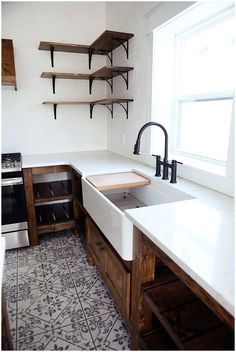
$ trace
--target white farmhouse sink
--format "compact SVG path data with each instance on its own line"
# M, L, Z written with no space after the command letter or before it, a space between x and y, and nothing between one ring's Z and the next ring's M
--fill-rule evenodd
M193 199L193 197L186 193L164 184L151 182L150 184L145 186L108 191L99 191L88 181L82 177L83 204L85 208L112 245L123 259L129 261L133 259L133 225L129 219L125 215L124 210L138 208L148 206Z

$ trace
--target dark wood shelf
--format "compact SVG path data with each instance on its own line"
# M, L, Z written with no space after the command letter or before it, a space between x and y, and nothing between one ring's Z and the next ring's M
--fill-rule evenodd
M88 80L89 82L89 92L91 95L92 91L92 85L94 80L104 80L110 85L111 91L112 93L113 91L113 78L119 76L121 76L124 80L126 84L127 90L128 88L128 72L134 69L132 68L134 67L117 67L111 66L113 67L104 67L91 74L70 73L54 72L44 72L41 74L41 78L51 78L52 82L53 94L55 94L55 80L59 78L60 79L67 79Z
M91 63L92 55L96 54L99 55L107 55L112 65L112 51L118 47L123 46L126 52L128 59L128 42L135 34L106 30L90 45L69 44L57 42L49 42L41 41L39 46L39 50L45 50L51 52L51 60L52 68L54 65L54 57L53 55L54 51L75 53L88 54L89 56L89 68L91 68Z
M115 99L104 99L93 101L45 101L41 104L49 105L53 105L54 109L54 117L56 120L57 105L90 105L90 117L92 120L92 115L94 106L97 105L102 105L106 106L111 113L111 117L113 118L113 104L118 104L122 106L126 113L126 117L128 120L128 103L135 101L132 99L125 99L127 98L121 99L117 99L113 98Z
M66 180L62 181L55 181L51 182L37 183L33 185L35 204L40 204L46 202L58 200L69 199L73 198L72 197L72 184L71 180Z

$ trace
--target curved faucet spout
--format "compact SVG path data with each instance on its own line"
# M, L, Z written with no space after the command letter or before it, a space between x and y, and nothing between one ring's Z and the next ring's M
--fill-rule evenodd
M145 124L141 127L141 128L138 133L137 139L134 148L134 150L133 154L139 155L140 153L140 148L141 138L142 134L147 127L152 126L156 126L160 127L163 131L165 136L164 156L164 161L167 162L168 158L168 134L164 126L156 122L149 122Z

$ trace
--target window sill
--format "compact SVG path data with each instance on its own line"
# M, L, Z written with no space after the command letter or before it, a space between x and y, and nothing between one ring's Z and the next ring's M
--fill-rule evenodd
M200 160L194 158L188 157L180 153L178 153L170 152L169 159L176 159L176 160L181 162L185 165L198 169L205 171L221 176L225 176L226 167L224 166L215 164L201 160Z

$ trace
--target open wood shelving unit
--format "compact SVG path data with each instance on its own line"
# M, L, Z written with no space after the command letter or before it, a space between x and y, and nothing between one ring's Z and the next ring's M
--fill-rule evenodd
M134 69L132 68L134 67L125 67L114 66L110 67L104 67L91 74L71 73L47 72L43 72L41 76L41 78L51 78L52 82L53 94L55 94L55 83L56 79L67 79L88 80L89 82L89 92L91 95L92 91L92 85L94 80L101 80L106 81L109 85L111 89L112 94L113 92L113 78L119 76L121 76L124 80L126 85L127 91L128 89L128 72Z
M148 239L137 228L135 235L139 237L136 246L136 257L133 266L133 282L134 292L133 301L139 301L139 309L137 310L134 303L132 310L132 319L133 323L132 334L132 349L161 350L234 350L234 319L212 298L207 296L206 294L202 295L202 289L193 281L163 252Z
M128 55L129 51L128 42L135 34L129 33L119 32L106 30L90 45L70 44L55 42L49 42L41 41L39 46L39 50L43 50L50 51L51 55L51 66L54 67L54 51L82 54L88 54L89 62L89 69L91 69L91 62L93 54L100 55L106 55L109 59L112 66L113 60L112 54L113 50L122 45L126 53L128 60Z
M94 54L101 55L106 55L109 59L112 67L104 67L91 74L57 72L43 72L41 76L43 78L48 78L52 79L52 84L53 94L55 94L55 83L56 79L68 79L89 80L89 93L92 93L93 80L105 80L111 88L111 92L113 93L113 77L121 76L124 79L127 90L129 85L128 74L129 71L133 70L133 67L123 67L113 66L113 50L121 46L124 48L128 58L129 47L128 45L129 39L135 35L131 33L118 32L106 30L90 45L67 44L55 42L46 42L40 41L39 50L51 51L51 63L54 68L54 51L75 53L88 54L89 58L89 68L91 68L91 59ZM113 118L113 105L118 104L123 108L126 114L126 118L128 119L128 103L133 101L133 99L117 99L103 99L95 101L44 101L43 104L49 104L53 105L54 119L57 119L57 105L62 104L67 105L72 104L83 105L88 104L90 107L90 117L92 120L94 105L104 105L111 112L111 118Z
M46 101L41 104L49 105L53 105L54 115L54 119L58 118L57 117L57 105L89 105L90 107L90 119L92 119L93 113L93 109L95 105L102 105L107 107L111 114L111 118L113 118L113 105L116 104L121 105L124 110L126 114L126 118L128 119L128 103L133 101L133 99L101 99L103 100L89 101Z

